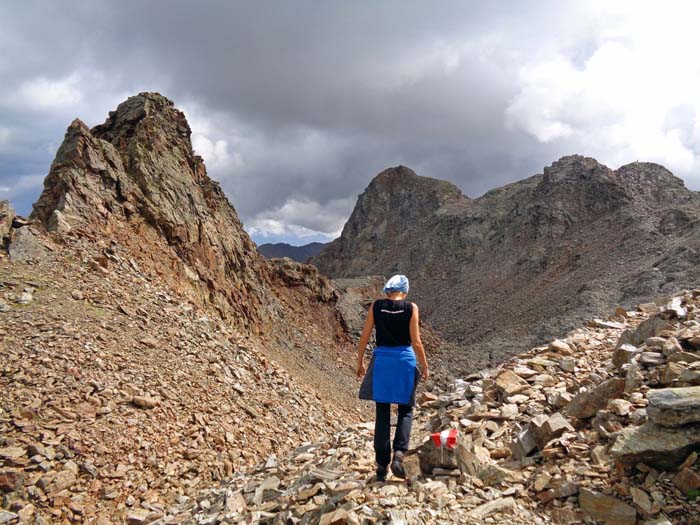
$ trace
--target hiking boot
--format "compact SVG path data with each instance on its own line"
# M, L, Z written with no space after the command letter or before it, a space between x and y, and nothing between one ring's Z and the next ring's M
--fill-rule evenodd
M376 470L376 481L381 482L387 481L386 480L388 472L388 467L386 466L378 466Z
M398 478L403 479L407 478L403 463L404 459L404 452L400 451L395 451L390 467L392 473Z

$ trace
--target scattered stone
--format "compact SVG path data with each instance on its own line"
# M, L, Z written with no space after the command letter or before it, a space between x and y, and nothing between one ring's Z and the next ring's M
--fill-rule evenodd
M623 344L614 351L612 358L612 363L617 369L621 369L623 365L629 363L633 358L641 353L641 350L634 346L630 344Z
M573 353L573 351L569 345L569 344L564 341L560 340L553 340L549 345L549 349L553 351L561 353L563 355L569 355Z
M538 448L542 451L551 440L559 437L566 432L573 432L574 428L569 423L558 411L550 416L542 415L535 417L531 422L531 426L534 434L534 438Z
M608 409L614 413L619 416L625 416L629 414L632 408L632 404L628 401L623 399L613 399L608 402Z

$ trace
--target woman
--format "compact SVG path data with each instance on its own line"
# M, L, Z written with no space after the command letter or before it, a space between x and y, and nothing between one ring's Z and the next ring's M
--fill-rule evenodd
M403 465L404 455L408 449L412 422L412 411L415 404L415 393L419 375L416 365L416 353L421 367L420 377L424 380L429 378L428 365L419 332L419 313L417 305L405 300L409 289L408 278L403 275L393 275L382 289L387 298L374 301L370 307L359 343L357 369L357 378L363 378L359 398L376 401L376 415L374 439L374 447L377 466L376 475L378 481L386 480L389 464L394 475L400 478L406 477ZM374 327L376 327L376 345L366 374L364 363L364 353ZM398 404L398 418L393 445L393 460L391 456L392 448L390 442L390 419L392 402Z

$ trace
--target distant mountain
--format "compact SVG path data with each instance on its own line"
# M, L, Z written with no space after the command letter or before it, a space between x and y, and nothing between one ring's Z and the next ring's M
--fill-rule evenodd
M491 191L476 199L469 199L452 183L419 176L404 166L386 170L374 178L359 199L340 237L327 245L311 262L332 278L405 273L411 280L411 297L417 301L427 320L441 335L462 348L452 359L473 370L488 366L572 328L592 317L611 313L616 305L633 305L697 283L700 277L700 194L685 188L683 181L658 164L637 162L612 170L591 158L575 155L562 158L537 175Z
M300 246L293 246L286 243L276 243L274 244L268 243L258 246L258 252L270 259L287 257L293 260L304 263L311 257L318 255L322 249L327 244L323 243L314 242Z

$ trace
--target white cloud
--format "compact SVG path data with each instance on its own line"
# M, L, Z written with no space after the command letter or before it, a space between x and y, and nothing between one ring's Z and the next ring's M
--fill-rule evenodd
M251 236L263 239L290 238L294 238L302 240L322 237L330 241L335 236L331 236L297 225L289 224L273 219L257 219L250 222L250 225L246 225L246 229Z
M329 240L339 236L343 226L352 209L355 202L354 197L344 199L335 199L323 204L314 201L291 199L279 207L259 213L250 221L246 221L246 229L253 236L267 237L289 235L300 238L311 237L322 237Z
M700 185L700 125L697 120L700 112L700 53L700 33L694 27L700 13L700 4L676 4L636 2L608 7L601 3L603 21L597 28L597 43L583 64L563 49L556 49L547 57L540 57L520 67L518 92L505 110L507 124L531 134L541 143L567 144L614 167L635 160L655 161L665 165L692 185Z
M41 76L33 78L22 83L19 88L14 98L15 102L29 109L40 110L53 110L77 104L83 99L83 94L79 87L81 80L80 76L74 73L66 77L59 79L49 79Z

